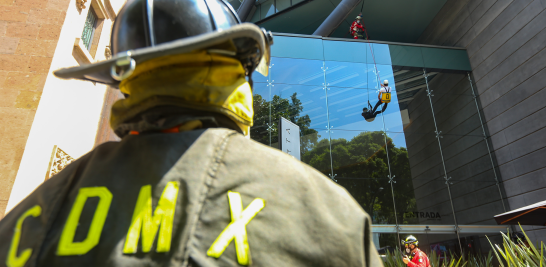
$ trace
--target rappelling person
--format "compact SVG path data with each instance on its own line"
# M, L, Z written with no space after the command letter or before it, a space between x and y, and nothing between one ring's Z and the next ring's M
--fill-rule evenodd
M370 122L374 121L375 117L379 114L384 112L391 101L391 87L388 86L389 83L388 80L384 80L383 84L381 84L381 88L379 91L378 97L378 101L374 107L372 108L370 103L368 100L368 107L363 108L363 112L362 115L365 119L366 121ZM376 111L381 104L383 104L381 111Z
M129 0L115 19L111 37L111 47L115 56L109 60L56 71L56 77L93 81L117 88L127 97L113 104L110 125L122 141L104 143L72 163L44 183L0 220L0 262L11 266L249 266L382 266L373 242L370 217L348 192L318 171L282 152L249 139L249 128L253 125L252 74L254 70L267 74L272 34L251 23L241 23L233 9L222 0Z
M410 235L403 242L402 240L402 245L409 249L409 255L404 255L403 261L407 266L412 267L429 267L430 265L429 260L426 254L419 249L418 246L419 242L414 236Z
M362 25L361 20L362 16L360 13L355 19L354 21L350 27L350 32L354 39L359 39L359 37L363 37L362 32L366 31L365 30L365 27Z

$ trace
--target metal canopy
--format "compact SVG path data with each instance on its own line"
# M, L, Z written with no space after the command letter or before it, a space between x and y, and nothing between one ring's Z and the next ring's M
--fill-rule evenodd
M348 31L349 27L362 8L363 20L367 28L370 39L375 40L398 42L415 43L420 36L445 3L448 0L416 0L412 1L402 0L364 0L364 7L361 1L335 31L330 35L331 37L350 38ZM277 15L269 19L264 19L254 22L267 29L276 32L303 34L312 34L341 1L339 0L315 0L288 11Z
M526 225L535 225L546 226L546 201L542 201L537 203L504 213L495 216L495 219L498 224L507 225L519 225L517 224Z
M456 234L456 226L454 225L400 225L397 229L397 225L389 225L374 224L372 227L372 233L391 233L412 234ZM507 226L489 225L459 225L459 233L464 234L497 234L500 232L507 232L508 229Z

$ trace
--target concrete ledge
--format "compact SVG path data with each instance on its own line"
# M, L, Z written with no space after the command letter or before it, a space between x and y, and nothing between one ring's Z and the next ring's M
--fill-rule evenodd
M456 229L455 225L400 225L398 228L398 233L409 234L456 234ZM483 234L492 233L506 232L509 226L505 225L459 225L459 234L470 233ZM396 225L392 225L372 224L372 233L397 233L397 227Z

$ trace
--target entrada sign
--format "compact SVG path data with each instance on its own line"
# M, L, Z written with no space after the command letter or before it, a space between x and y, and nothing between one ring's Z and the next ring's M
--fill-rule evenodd
M438 213L440 212L406 212L403 217L410 218L428 219L431 220L441 220L441 215Z

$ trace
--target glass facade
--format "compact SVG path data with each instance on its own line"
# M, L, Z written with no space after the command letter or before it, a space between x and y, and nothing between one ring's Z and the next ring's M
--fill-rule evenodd
M372 218L375 244L383 251L399 247L400 241L411 233L419 239L422 248L429 251L476 252L490 250L485 234L494 239L504 227L497 226L492 216L504 212L503 189L497 184L497 175L474 94L468 58L465 50L330 39L309 37L275 36L269 75L265 77L257 73L253 76L255 121L251 131L251 138L266 145L279 148L278 123L281 116L300 126L300 142L301 160L315 168L346 189ZM379 103L379 91L384 80L388 81L391 91L391 103ZM363 107L374 111L372 118L363 119Z

